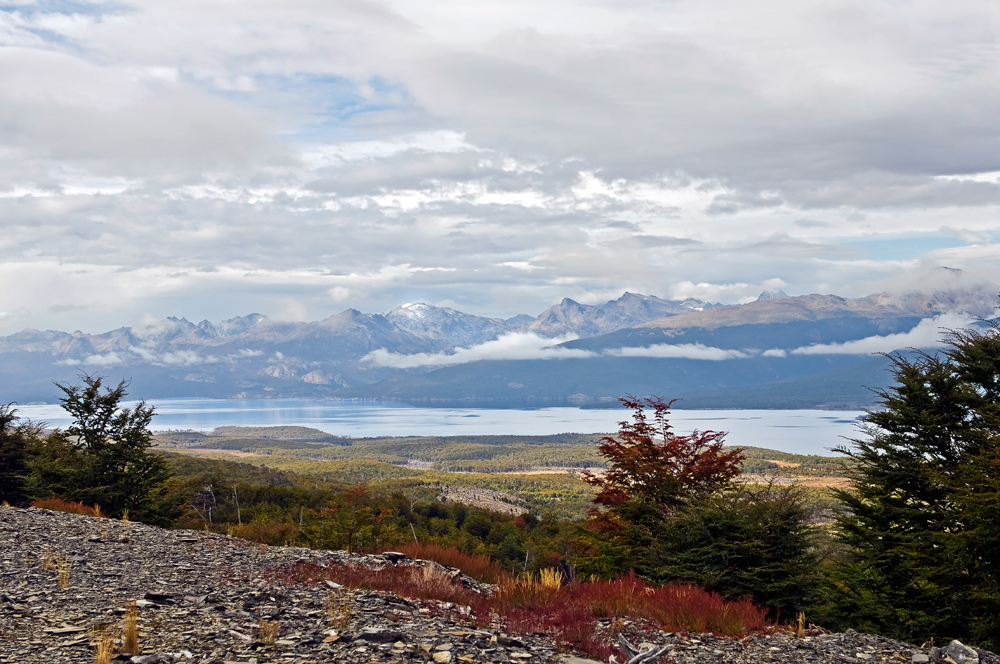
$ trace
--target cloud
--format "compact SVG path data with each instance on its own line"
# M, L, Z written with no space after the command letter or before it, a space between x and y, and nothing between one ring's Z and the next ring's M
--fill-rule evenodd
M86 365L103 366L112 366L125 363L125 360L120 353L113 352L102 354L93 354L88 356L83 359L82 363Z
M536 360L596 357L595 353L583 350L557 347L558 345L573 338L546 338L530 333L513 333L502 336L498 339L474 346L455 349L452 353L439 353L399 354L380 349L367 354L362 360L375 365L402 369L456 365L482 360Z
M31 326L102 331L152 315L220 319L255 311L304 319L324 318L333 304L384 312L405 301L449 302L459 309L500 317L538 312L567 296L588 303L628 291L732 303L754 298L768 281L779 280L791 291L866 295L865 285L919 269L924 262L991 271L999 257L1000 155L996 145L998 33L991 2L917 3L903 12L879 3L765 0L757 3L552 0L544 5L517 0L385 2L352 0L331 13L319 0L242 4L127 0L113 3L0 3L0 281L21 285L0 293L0 334ZM929 238L914 254L882 256L859 250L878 237Z
M882 353L909 348L932 348L941 343L943 334L948 330L967 327L972 320L969 316L958 314L946 314L935 318L923 319L914 328L907 332L881 336L873 336L849 342L833 344L818 344L796 348L787 352L791 354L803 355L862 354Z
M736 359L745 359L752 356L748 351L733 350L707 346L699 343L695 344L657 344L646 347L625 347L603 351L607 355L621 357L673 358L697 360L718 361Z
M215 356L204 356L194 351L184 349L157 353L148 349L132 346L129 350L144 361L156 366L189 366L199 364L215 363L219 361Z
M361 359L375 365L404 369L455 365L484 360L551 360L593 358L602 355L617 357L638 357L677 358L716 361L751 357L748 351L729 350L706 346L702 344L659 344L647 347L627 347L605 350L600 353L579 349L573 349L559 346L573 338L546 338L530 333L512 333L482 344L465 348L458 348L449 353L396 354L380 348Z

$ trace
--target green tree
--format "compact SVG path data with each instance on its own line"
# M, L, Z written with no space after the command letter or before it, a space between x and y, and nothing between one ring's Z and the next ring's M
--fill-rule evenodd
M131 408L121 407L129 383L123 380L115 387L105 386L103 377L84 375L82 385L56 384L65 395L61 400L62 407L73 417L72 424L64 430L53 433L48 444L50 469L49 486L57 496L90 504L98 504L111 516L120 516L126 509L133 518L153 518L155 514L155 489L170 476L164 458L150 451L152 436L149 427L155 409L142 401Z
M770 610L775 618L789 618L815 600L817 581L812 514L800 489L790 486L768 486L735 485L678 509L663 522L653 546L656 563L648 573L650 580L660 583L677 580L693 581L706 590L718 592L728 599L750 597Z
M24 503L28 497L27 484L29 449L39 436L39 427L29 422L21 421L13 404L0 405L0 501L16 505Z
M966 330L949 333L945 350L937 355L918 353L891 356L895 385L879 393L881 408L865 415L862 436L840 451L855 459L852 488L836 493L844 506L838 520L839 537L849 550L838 568L833 602L845 623L910 640L959 638L973 640L989 648L1000 646L1000 603L998 559L1000 548L1000 428L1000 329L994 324L984 331Z

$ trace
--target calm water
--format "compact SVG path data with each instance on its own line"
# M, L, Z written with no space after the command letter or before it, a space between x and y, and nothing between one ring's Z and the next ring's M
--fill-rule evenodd
M343 436L420 435L469 435L510 434L533 435L564 433L602 433L616 431L618 421L629 416L624 409L598 410L564 407L533 409L418 408L401 404L369 401L171 399L152 401L158 411L151 427L156 430L187 429L208 431L220 426L257 426L302 425ZM830 449L844 443L844 437L853 436L859 411L783 410L674 410L671 419L677 433L709 429L729 432L727 444L756 446L803 454L829 454ZM53 405L18 406L19 415L54 426L66 426L69 421L61 407Z

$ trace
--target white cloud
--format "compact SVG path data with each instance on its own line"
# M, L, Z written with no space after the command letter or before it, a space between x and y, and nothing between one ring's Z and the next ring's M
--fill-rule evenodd
M369 353L362 359L375 365L405 369L410 368L457 365L482 360L535 360L584 358L597 356L593 352L577 349L560 348L556 346L572 338L546 338L530 333L513 333L502 336L498 339L474 346L456 348L452 353L438 353L400 354L381 349Z
M694 298L710 302L743 302L757 297L763 289L760 286L746 283L710 283L706 282L696 283L685 280L675 284L671 291L671 298L680 299Z
M938 317L921 320L914 328L907 332L881 336L873 336L849 342L833 344L818 344L797 348L787 352L791 354L808 355L845 354L870 354L910 348L930 348L939 344L944 333L951 329L958 329L968 326L972 319L967 316L959 314L946 314Z
M124 358L118 353L111 352L103 354L92 354L83 359L83 364L99 366L111 366L124 363Z
M446 353L397 354L381 349L369 353L362 359L376 365L403 369L463 364L481 360L550 360L592 358L600 356L674 358L715 361L731 359L742 359L752 356L750 351L729 350L706 346L702 344L659 344L647 347L627 347L605 350L600 353L581 349L564 348L559 345L573 338L546 338L530 333L512 333L501 337L496 340Z
M624 357L676 358L681 359L716 361L736 359L746 359L752 355L748 351L744 351L706 346L699 343L697 344L657 344L646 347L625 347L603 351L609 356Z
M0 292L1 334L27 327L110 329L147 315L218 319L255 311L311 319L324 318L333 303L382 312L404 301L451 301L456 308L500 316L537 312L567 296L589 303L624 290L732 303L752 299L771 282L791 291L865 295L864 284L918 268L923 257L954 267L996 269L1000 160L994 148L1000 32L989 0L947 4L917 1L902 12L892 5L849 0L833 5L822 0L739 2L577 0L387 3L355 0L333 11L317 0L249 4L184 0L127 1L76 7L0 2L0 282L20 285ZM934 252L933 242L909 254L865 255L864 240L892 233L958 237L967 245Z

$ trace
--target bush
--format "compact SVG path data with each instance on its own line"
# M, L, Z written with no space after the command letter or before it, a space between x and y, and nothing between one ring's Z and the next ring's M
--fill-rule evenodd
M489 556L483 555L467 554L455 548L433 543L424 544L414 543L409 543L395 548L413 558L433 561L443 565L460 569L466 575L479 581L492 584L497 584L510 577L509 573L494 562Z
M95 507L86 505L80 502L72 501L67 501L57 497L52 497L37 500L32 503L32 507L67 513L96 517L107 517L107 515L99 512Z
M688 580L730 599L750 597L770 610L774 618L791 617L815 599L817 559L813 553L813 531L810 521L811 514L800 490L789 486L771 487L738 486L681 508L664 521L657 544L654 566L644 571L644 576L661 583L674 580Z

